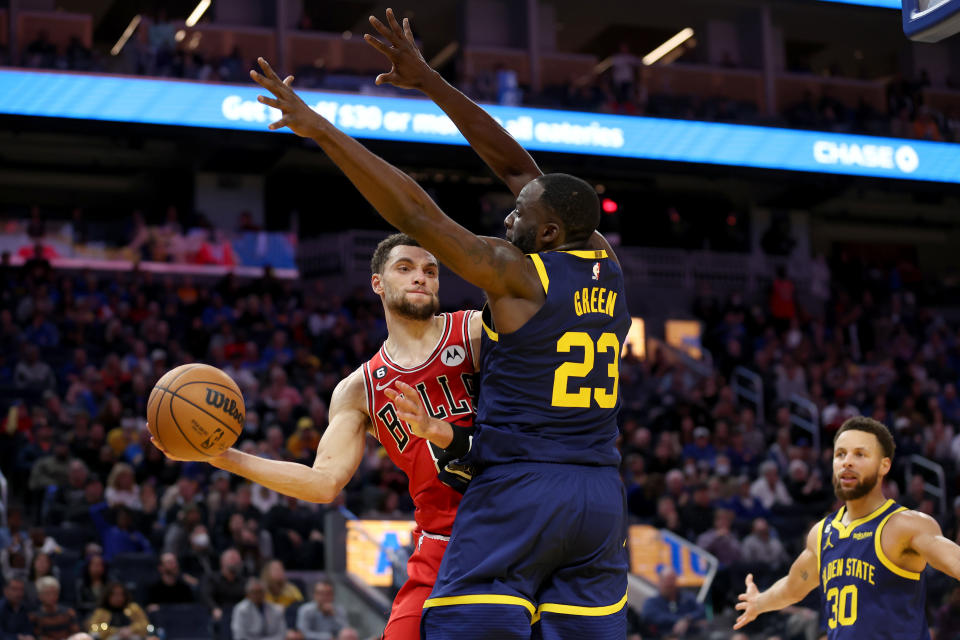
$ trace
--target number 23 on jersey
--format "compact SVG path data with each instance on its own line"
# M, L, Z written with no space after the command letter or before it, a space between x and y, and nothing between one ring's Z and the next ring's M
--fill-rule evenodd
M620 345L616 334L608 332L602 333L596 341L586 332L572 331L563 334L557 341L557 353L570 353L573 348L583 348L583 361L563 362L555 371L552 398L552 405L556 407L589 408L593 400L599 408L609 409L615 407L618 398L619 364ZM607 365L607 376L613 381L611 390L601 387L592 388L585 386L577 387L575 391L570 390L571 378L587 378L595 368L595 354L605 354L610 351L610 361Z

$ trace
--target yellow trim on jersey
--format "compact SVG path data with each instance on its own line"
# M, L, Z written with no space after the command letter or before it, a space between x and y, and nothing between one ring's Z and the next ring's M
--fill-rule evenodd
M491 329L481 318L481 324L489 339L493 341L498 342L498 333Z
M602 250L581 250L559 251L562 253L572 255L576 257L588 259L603 259L608 257L606 251L601 249Z
M528 254L536 268L543 287L545 294L548 293L549 279L546 269L541 257L537 254Z
M432 598L426 600L423 605L423 608L469 604L497 604L521 606L525 608L532 617L537 615L536 607L528 600L516 596L496 594L479 594L475 595L468 595Z
M816 551L817 565L817 572L818 578L821 574L821 561L822 537L825 520L825 518L820 520L817 526L817 533L816 537L817 541Z
M597 617L611 615L620 611L626 605L628 596L628 591L620 601L612 605L600 606L582 606L551 603L543 603L537 609L533 617L532 624L540 619L542 613L546 612L570 615Z
M904 569L892 562L883 551L881 540L882 529L891 516L902 511L906 511L906 507L901 507L884 517L878 526L874 537L875 551L877 556L886 568L895 574L903 578L913 580L920 580L921 574Z
M845 511L846 507L844 506L840 509L832 522L833 526L837 529L840 539L845 539L859 526L877 517L892 504L895 502L889 498L885 503L869 515L854 521L846 526L842 524L842 517Z

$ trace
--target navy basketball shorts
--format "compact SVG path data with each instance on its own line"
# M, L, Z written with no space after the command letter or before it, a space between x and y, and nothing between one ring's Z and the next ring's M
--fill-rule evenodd
M560 639L623 640L626 634L627 551L625 547L627 527L625 491L616 468L562 464L522 462L489 467L473 479L462 500L433 591L425 603L420 632L426 640L467 640Z

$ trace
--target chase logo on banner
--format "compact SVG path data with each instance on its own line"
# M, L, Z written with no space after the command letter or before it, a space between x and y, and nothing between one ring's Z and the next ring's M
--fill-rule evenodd
M899 179L960 183L960 145L955 144L753 126L490 105L487 110L528 150L808 172L842 174ZM270 136L265 125L279 118L278 112L256 101L259 87L55 72L0 70L0 114L97 120L258 131ZM429 100L303 91L299 94L318 112L343 131L360 138L459 145L467 144L448 117Z

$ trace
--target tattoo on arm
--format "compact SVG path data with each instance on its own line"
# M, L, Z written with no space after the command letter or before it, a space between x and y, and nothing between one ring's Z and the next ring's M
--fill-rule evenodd
M809 577L809 572L805 570L801 572L800 577L801 577L803 581L807 581Z

